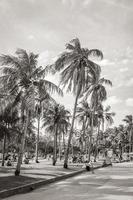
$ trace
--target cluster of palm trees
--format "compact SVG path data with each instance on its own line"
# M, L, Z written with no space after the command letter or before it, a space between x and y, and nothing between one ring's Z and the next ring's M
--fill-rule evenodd
M27 53L24 49L19 49L15 52L15 56L9 55L0 55L0 69L1 73L0 82L0 124L4 140L4 146L6 143L6 137L11 130L15 135L19 135L18 144L18 158L15 175L19 175L23 156L25 148L25 143L27 135L33 130L35 121L37 121L36 154L36 162L38 162L38 149L40 129L42 125L48 133L53 134L54 140L53 165L55 165L57 160L57 140L59 137L59 144L60 144L62 137L64 142L64 168L68 168L68 161L72 139L75 129L75 120L79 122L79 130L81 128L80 132L83 137L83 140L87 140L86 148L88 152L88 162L92 151L93 137L96 132L97 134L96 144L97 142L100 131L104 131L104 125L106 120L109 124L113 124L113 119L114 113L110 112L110 107L105 108L104 110L103 103L107 98L106 85L112 85L111 81L101 77L101 67L93 61L92 57L96 57L99 59L103 59L103 53L97 49L82 48L79 39L75 38L66 45L66 50L60 55L58 57L54 64L46 66L38 66L38 55L31 53ZM63 97L63 88L68 92L72 92L75 97L75 101L72 115L64 106L59 104L53 99L52 94L55 93ZM47 73L60 73L60 87L51 82L46 79ZM68 140L66 145L65 138L66 134ZM61 154L61 150L59 147L59 151ZM9 118L6 122L6 117Z
M123 152L124 153L132 153L133 151L133 116L131 115L127 115L123 120L123 122L126 124L122 124L117 127L114 127L108 128L103 132L100 133L99 141L101 141L101 146L102 146L104 142L104 148L110 150L112 149L114 154L117 154L122 159ZM99 148L101 148L99 143L98 149Z
M101 135L105 132L104 127L105 123L107 127L108 127L113 124L114 121L113 118L115 115L115 113L110 111L111 107L109 106L108 106L104 109L105 108L101 104L96 107L97 108L95 114L89 105L86 101L82 101L77 108L77 117L79 121L82 125L80 137L80 142L83 149L83 144L85 145L84 149L87 150L89 150L88 155L88 159L90 159L90 154L91 156L92 151L94 151L93 155L94 153L95 161L98 154L98 144L100 140ZM93 126L91 126L92 114L93 114ZM84 152L82 149L81 152ZM88 146L88 147L86 146L87 144ZM86 152L87 154L87 151Z

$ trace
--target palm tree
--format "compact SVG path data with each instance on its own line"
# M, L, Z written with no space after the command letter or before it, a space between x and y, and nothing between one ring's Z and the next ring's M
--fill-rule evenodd
M62 132L62 141L63 145L64 155L65 157L66 149L66 143L65 138L68 137L68 132L70 128L71 124L69 121L63 121L65 122L61 124L60 131L60 135ZM70 114L70 119L71 117L71 112Z
M100 72L100 67L95 63L89 59L89 56L93 55L98 57L102 59L103 55L101 51L97 49L94 49L90 50L86 48L82 48L80 44L80 42L78 38L76 38L69 42L66 46L66 51L61 54L55 63L54 66L55 71L61 71L62 69L61 75L61 79L60 83L63 87L67 87L67 91L72 91L75 96L75 100L72 118L72 121L69 135L67 147L66 154L64 162L64 168L68 168L68 158L69 152L72 136L75 118L77 104L80 97L84 92L87 86L87 85L91 84L92 79L93 75L94 77L99 70Z
M45 109L45 105L49 103L49 101L54 101L52 97L49 95L56 92L59 95L63 96L63 93L61 89L53 83L45 79L44 80L46 73L47 69L48 70L47 68L43 70L43 79L40 79L35 83L37 88L37 94L35 98L35 107L36 115L38 123L37 139L36 144L36 156L35 160L37 164L39 162L38 159L38 147L39 139L40 127L40 123L42 116L42 114Z
M79 121L79 123L82 123L82 141L81 139L82 143L84 139L86 146L88 142L89 142L90 137L91 136L87 134L89 133L90 135L90 130L89 132L90 127L91 123L90 125L91 121L92 111L89 105L86 101L83 100L80 104L81 105L77 107L77 115L76 115ZM86 149L88 147L84 148Z
M1 132L3 135L3 153L2 162L2 166L4 166L5 155L6 143L7 137L9 140L9 138L14 130L14 126L17 122L19 118L18 117L18 113L16 109L13 109L11 104L8 104L3 110L1 107L0 122ZM1 106L2 108L2 105Z
M118 128L119 132L118 137L118 141L120 153L120 157L122 160L122 154L124 153L126 142L127 144L127 133L126 129L124 125L120 124Z
M62 123L59 124L59 157L61 161L61 143L63 144L64 156L66 151L65 142L65 137L67 136L68 130L69 130L71 125L69 121L70 120L63 120ZM71 117L71 113L69 116ZM62 138L62 143L61 141Z
M0 129L2 133L1 136L2 139L3 137L3 142L2 155L2 166L4 166L5 159L5 155L6 143L6 139L10 134L9 130L6 126L1 123L0 124Z
M26 51L22 49L18 49L16 52L16 56L4 55L3 54L0 58L0 63L3 67L3 76L1 77L1 81L6 89L7 93L14 102L14 106L16 103L20 105L19 106L21 118L21 122L20 124L22 132L22 136L21 145L19 151L18 161L15 173L15 175L19 175L20 173L20 168L21 166L24 149L25 141L29 119L31 111L33 111L34 107L35 95L34 81L37 79L40 72L40 68L37 68L37 61L38 55L31 53L28 55Z
M110 111L111 107L112 106L107 106L104 110L104 108L101 104L100 109L98 109L98 116L102 124L102 130L104 133L104 124L106 120L107 123L107 127L113 124L114 122L113 118L115 115L115 113Z
M54 133L54 144L53 161L53 165L55 165L57 160L57 135L58 135L62 125L69 123L70 113L69 111L65 109L65 107L59 104L57 104L56 102L49 105L44 114L43 119L43 127L47 128L46 129L46 131Z
M31 116L29 122L28 126L27 133L25 140L25 152L27 152L27 157L30 158L30 152L33 152L35 148L36 140L36 132L37 128L35 126L35 118L31 118Z
M42 67L38 67L37 64L38 55L31 53L28 54L25 50L19 48L16 52L16 56L4 55L0 56L0 63L2 67L2 71L3 75L0 77L0 81L3 85L4 89L6 90L8 95L6 96L10 97L10 101L14 102L13 105L18 105L18 109L20 109L21 120L20 124L22 133L21 144L19 150L18 161L15 173L15 175L19 175L20 173L20 169L24 150L26 134L27 134L27 130L29 122L31 116L35 116L33 115L35 108L35 97L36 97L38 93L37 89L40 83L42 84L46 92L50 89L52 91L58 88L56 87L52 87L49 81L44 81L43 78L45 71Z
M107 94L105 86L106 85L112 86L112 82L110 80L103 78L100 77L100 72L97 70L96 76L93 76L92 83L93 84L89 84L87 88L86 86L86 91L85 98L86 100L89 96L90 98L90 106L92 110L91 123L91 130L90 143L89 156L91 152L92 141L93 129L93 125L94 117L97 112L98 108L100 104L107 99ZM90 160L90 155L89 158Z
M129 152L132 152L132 148L133 134L133 116L132 115L128 115L124 117L126 118L122 120L125 122L126 122L127 126L127 128L129 135Z
M102 125L102 130L101 130L104 134L104 124L106 120L108 126L112 125L114 122L113 118L115 115L115 113L110 111L111 107L109 106L108 106L104 109L103 105L100 103L98 104L100 105L98 105L96 113L97 117L97 124L98 122L97 127L98 125L97 130L97 134L96 143L95 160L98 153L98 148L97 150L98 144L97 145L98 141L98 140L100 132L100 125Z

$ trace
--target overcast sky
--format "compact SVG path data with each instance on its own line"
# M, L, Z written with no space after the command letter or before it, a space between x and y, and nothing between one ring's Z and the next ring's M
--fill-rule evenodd
M65 44L75 37L79 38L83 47L94 48L98 48L102 50L104 54L104 60L100 63L102 67L102 75L112 81L113 85L112 89L108 88L108 102L105 104L111 104L112 110L116 112L115 125L119 124L126 114L133 114L133 0L0 0L0 54L11 54L15 52L16 48L23 48L29 51L40 54L39 60L39 64L43 64L44 66L48 63L53 61L58 54L64 50ZM68 93L63 99L57 98L60 102L65 104L67 108L73 108L73 97ZM58 83L57 77L50 78L56 83Z

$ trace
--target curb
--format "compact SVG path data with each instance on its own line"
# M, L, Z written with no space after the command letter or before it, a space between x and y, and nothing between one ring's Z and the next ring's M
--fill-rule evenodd
M21 186L6 190L4 190L0 191L0 199L3 198L4 198L18 194L26 193L31 191L41 186L47 185L55 182L60 181L64 179L66 179L80 174L87 171L85 170L87 169L83 169L75 172L71 172L71 173L60 176L55 177L47 180L43 180L37 181L33 183L26 184ZM96 166L98 167L94 167L94 169L97 169L105 167L103 166Z
M60 176L57 176L57 177L46 180L37 181L33 183L28 184L14 188L6 190L2 190L0 193L0 199L3 198L4 198L18 194L25 193L29 192L41 186L56 182L58 181L72 177L82 173L86 171L87 170L83 169L75 172L71 172L71 173Z

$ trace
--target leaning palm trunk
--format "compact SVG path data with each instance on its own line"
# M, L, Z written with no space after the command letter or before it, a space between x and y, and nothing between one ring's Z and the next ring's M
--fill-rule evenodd
M76 111L79 94L79 92L78 90L76 97L74 107L72 119L72 122L69 135L67 147L65 155L64 166L64 168L68 168L68 157L70 148L71 142L73 131L74 124Z
M55 165L57 161L57 137L58 127L56 123L55 128L54 141L54 145L53 158L53 164L55 167Z
M102 122L102 131L104 134L104 119ZM103 156L106 157L106 151L104 147L103 152ZM104 141L105 143L106 145L106 141Z
M88 149L88 137L85 142L85 151L86 157L87 159Z
M100 129L100 123L98 122L97 133L96 144L96 148L94 160L95 162L98 154L98 140Z
M90 162L91 153L92 147L92 142L93 128L93 116L94 116L92 112L91 123L91 128L90 139L89 143L88 156L88 162Z
M88 151L89 141L89 137L87 133L87 137L85 141L85 147L86 145L85 149L86 153L86 157L87 159ZM89 125L89 123L87 123L87 125L85 129L85 134L87 132Z
M40 115L39 113L38 120L38 129L36 143L36 152L35 156L36 154L35 161L37 163L39 163L38 158L38 151L39 141L40 127Z
M2 166L4 166L5 160L5 156L6 142L6 134L5 132L3 142L3 146L2 159Z
M29 122L29 112L27 112L27 115L25 116L27 116L25 125L24 129L24 133L23 133L21 141L22 141L21 144L19 151L18 158L17 167L16 165L15 175L18 176L19 176L21 167L22 161L24 150L25 144L25 140L27 132L27 130Z
M64 130L62 134L63 142L64 154L65 157L66 146L65 143L65 135Z
M61 160L61 132L59 135L59 160Z
M85 140L84 141L85 135L85 121L83 117L83 124L82 128L83 134L81 144L81 154L83 155L85 147L84 148L84 144Z
M71 143L71 148L72 158L74 155L74 143L72 138Z

